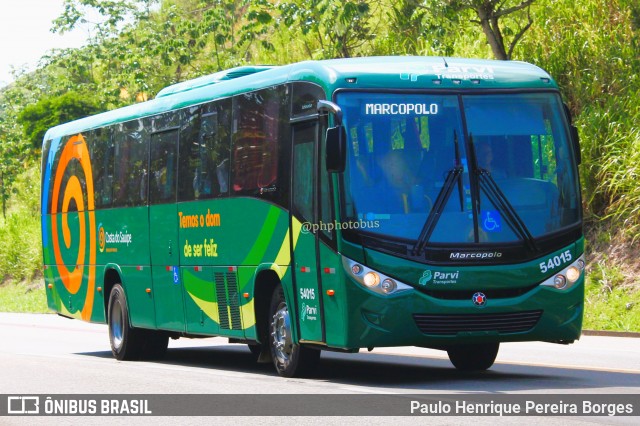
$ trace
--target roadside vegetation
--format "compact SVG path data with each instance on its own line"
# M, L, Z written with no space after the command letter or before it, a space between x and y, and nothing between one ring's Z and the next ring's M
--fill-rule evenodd
M17 74L15 83L0 90L0 265L0 310L21 310L22 302L13 307L4 301L33 293L41 278L38 202L40 146L44 129L59 122L149 99L170 84L243 64L284 64L302 60L367 55L438 55L525 60L546 69L558 82L579 130L582 146L581 179L586 223L588 270L585 328L640 331L640 263L637 246L640 235L640 43L640 4L635 0L507 0L503 1L449 0L309 0L117 0L103 3L92 0L66 0L64 13L53 24L53 31L62 32L84 25L93 34L86 48L51 51L35 72ZM88 24L84 18L92 8L104 19Z

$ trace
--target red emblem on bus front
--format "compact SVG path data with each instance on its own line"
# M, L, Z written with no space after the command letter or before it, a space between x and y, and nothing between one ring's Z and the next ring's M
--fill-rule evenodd
M486 303L487 299L485 294L481 292L477 292L472 296L472 300L475 306L484 306Z

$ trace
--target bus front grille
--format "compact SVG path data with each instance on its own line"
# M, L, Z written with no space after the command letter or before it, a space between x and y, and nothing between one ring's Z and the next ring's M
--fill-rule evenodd
M414 314L413 316L417 326L422 333L430 335L453 335L466 332L472 333L477 332L495 332L502 334L525 332L533 328L538 322L542 314L543 310L526 311L490 314Z

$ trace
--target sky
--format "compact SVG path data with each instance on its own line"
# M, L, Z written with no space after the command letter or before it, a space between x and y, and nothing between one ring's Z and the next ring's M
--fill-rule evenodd
M63 9L64 0L3 0L0 16L0 88L13 81L11 74L12 67L19 69L26 65L30 71L35 69L40 58L53 48L79 47L84 44L88 36L86 29L79 29L64 35L51 33L52 21L60 15Z

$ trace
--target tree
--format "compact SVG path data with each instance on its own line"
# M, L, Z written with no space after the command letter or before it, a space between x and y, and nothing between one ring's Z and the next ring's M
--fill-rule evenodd
M26 76L19 76L14 83L0 90L0 195L3 215L6 215L6 206L12 191L13 185L18 175L30 164L34 164L37 154L23 138L21 129L17 122L17 117L23 106L36 101L31 91L23 86L26 81Z
M386 13L388 29L388 35L380 40L376 40L379 45L384 46L383 54L401 55L405 54L420 55L437 55L450 56L454 54L453 41L458 29L457 15L451 14L447 16L442 12L442 7L436 8L428 7L424 0L397 0L391 4L390 9Z
M530 11L531 6L536 0L442 0L439 6L444 13L453 20L457 15L466 11L472 11L477 19L472 18L471 22L480 25L496 59L505 60L511 59L516 45L533 23ZM508 17L511 21L509 26L500 23ZM505 34L511 35L511 41L505 40ZM511 24L517 27L512 29Z
M319 55L314 53L311 45L307 44L308 56L321 58L348 57L356 56L358 50L368 41L374 38L369 22L371 15L371 10L368 0L349 0L345 1L329 0L291 0L280 3L281 21L287 26L296 26L304 37L310 35L319 47Z
M158 54L152 49L159 40L164 40L173 35L158 26L152 19L159 11L153 7L162 2L159 0L65 0L63 13L54 21L52 31L63 33L83 25L91 35L88 45L83 48L56 52L48 57L45 66L61 70L67 78L78 84L82 91L93 91L110 109L131 103L130 94L144 98L154 82L149 82L149 77L156 75L159 69L165 72L165 67L159 67L154 57ZM149 47L148 40L153 40L153 46Z
M127 22L135 23L149 16L151 9L159 0L64 0L64 8L62 14L53 21L52 32L64 33L84 24L89 24L93 36L91 42L97 44L110 37L117 36ZM102 18L91 22L89 16L97 16Z
M256 40L271 29L272 17L269 10L274 7L265 0L206 0L182 9L182 19L175 22L175 32L183 37L182 48L190 48L193 55L193 61L203 60L203 69L210 71L218 71L251 61L251 55L250 50ZM210 60L205 56L211 49L214 61L212 67L208 65ZM262 46L267 49L272 49L272 45L263 39Z
M78 61L55 60L56 64L75 75L87 75L93 78L96 89L102 99L106 99L109 107L118 107L136 100L143 100L164 86L215 71L239 65L250 60L250 49L255 41L259 40L264 48L269 48L269 42L262 36L269 30L272 17L268 10L274 8L264 0L114 0L107 1L86 0L65 0L65 11L55 22L54 31L64 32L81 25L88 25L93 36L90 46L84 49L86 55Z
M23 128L25 136L34 148L40 148L47 129L66 122L98 113L101 109L94 100L75 92L69 92L63 95L54 97L45 97L41 99L35 104L25 107L18 116L18 122Z
M423 24L427 12L420 5L420 0L397 0L388 13L390 31L389 36L392 40L392 53L396 53L396 48L400 53L417 54L417 41L423 36L422 32Z

